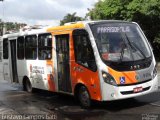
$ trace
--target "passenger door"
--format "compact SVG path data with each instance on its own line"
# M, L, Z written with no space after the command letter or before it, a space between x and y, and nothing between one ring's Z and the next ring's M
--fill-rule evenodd
M6 80L10 82L11 82L10 70L9 57L9 45L8 38L4 38L3 41L3 70L4 80Z
M59 91L70 92L71 92L71 87L70 72L69 57L69 34L64 34L66 35L57 35L55 36L56 40L56 44L57 56L57 63L58 79L58 87Z
M11 64L12 70L11 68L12 74L12 82L18 83L18 79L17 68L17 60L16 47L16 40L10 40L10 48L11 58L10 62L11 60Z

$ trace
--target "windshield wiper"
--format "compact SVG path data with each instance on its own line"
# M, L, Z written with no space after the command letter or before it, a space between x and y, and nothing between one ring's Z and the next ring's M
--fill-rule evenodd
M121 37L123 41L122 49L121 50L120 54L120 58L118 62L119 63L121 63L123 59L124 53L124 48L126 47L125 40L122 36Z
M118 63L121 63L123 59L124 52L125 44L123 44L120 54L120 58Z
M146 58L146 57L142 50L133 42L131 43L127 35L125 34L124 34L130 46L134 48L139 51L144 58L145 60Z

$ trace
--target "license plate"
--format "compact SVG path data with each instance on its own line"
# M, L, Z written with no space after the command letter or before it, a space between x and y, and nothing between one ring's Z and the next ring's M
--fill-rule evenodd
M133 89L134 93L137 93L143 91L143 88L141 87L137 87Z

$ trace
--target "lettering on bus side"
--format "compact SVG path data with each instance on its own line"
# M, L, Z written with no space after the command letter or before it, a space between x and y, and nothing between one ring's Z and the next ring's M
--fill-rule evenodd
M35 73L44 74L44 67L38 66L31 66L30 70L31 68L30 72L32 73Z

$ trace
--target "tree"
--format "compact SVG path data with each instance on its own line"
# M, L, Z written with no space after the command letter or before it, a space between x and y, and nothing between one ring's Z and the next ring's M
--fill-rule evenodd
M15 32L19 31L20 28L25 26L28 25L24 23L20 23L8 22L3 22L0 18L0 37L3 33L3 27L5 27L7 31L5 32L7 33L11 32Z
M69 13L65 16L64 16L63 20L60 21L60 25L64 25L65 23L72 22L80 21L84 20L84 18L77 16L76 17L76 12L75 12L72 14Z
M3 23L1 19L0 20L0 37L2 35L3 29Z
M92 20L109 19L116 19L121 20L134 21L138 23L142 28L153 47L154 48L154 52L160 59L160 53L159 55L160 47L160 4L159 0L103 0L104 1L100 0L95 5L93 9L89 10L89 13L87 14Z

